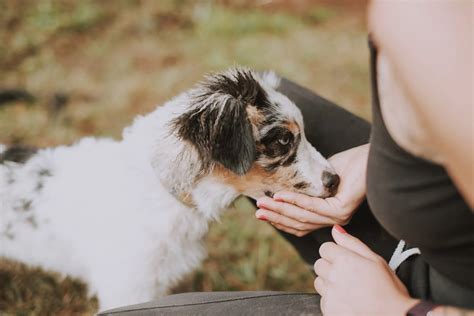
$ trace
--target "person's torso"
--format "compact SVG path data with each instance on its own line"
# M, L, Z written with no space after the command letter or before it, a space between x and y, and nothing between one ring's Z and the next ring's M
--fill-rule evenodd
M372 46L373 122L371 140L371 146L368 163L367 186L367 195L368 201L376 217L386 229L395 237L404 240L409 244L420 248L422 255L433 268L459 284L474 289L474 215L470 208L461 196L443 167L413 155L397 144L388 131L383 118L379 102L375 50Z

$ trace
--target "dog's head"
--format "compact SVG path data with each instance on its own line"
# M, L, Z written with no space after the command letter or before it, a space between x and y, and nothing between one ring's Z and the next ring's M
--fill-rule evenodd
M285 96L275 90L278 84L278 78L273 74L260 76L247 69L233 69L224 73L211 75L190 92L191 107L173 121L173 129L178 137L193 147L199 156L201 168L201 175L209 176L236 189L238 193L257 198L264 194L271 195L278 190L292 190L314 196L325 197L334 194L338 184L338 179L329 163L310 145L305 136L302 116L300 110Z

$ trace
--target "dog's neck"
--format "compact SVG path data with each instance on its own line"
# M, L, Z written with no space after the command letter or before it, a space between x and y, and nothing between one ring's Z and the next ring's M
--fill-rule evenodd
M231 205L240 194L235 189L216 180L211 177L205 177L196 184L190 192L177 191L174 187L165 187L172 196L180 203L189 208L198 210L201 213L207 218L211 220L217 219L222 212L230 208Z
M233 188L222 183L211 177L205 177L198 182L192 192L192 196L198 210L210 219L217 219L222 212L230 208L231 205L240 194Z

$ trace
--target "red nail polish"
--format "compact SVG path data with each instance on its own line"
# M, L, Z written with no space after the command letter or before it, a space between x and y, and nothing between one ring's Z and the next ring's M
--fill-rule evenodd
M268 221L268 220L265 216L261 215L257 217L258 219L264 221Z
M339 225L334 225L334 227L339 233L346 234L347 232L344 228Z

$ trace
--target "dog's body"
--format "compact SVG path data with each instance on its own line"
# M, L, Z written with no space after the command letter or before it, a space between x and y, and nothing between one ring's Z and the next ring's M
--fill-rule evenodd
M331 171L330 165L307 142L304 136L301 114L292 102L274 90L279 81L274 76L260 77L247 70L234 70L223 74L212 76L195 88L182 94L151 113L135 120L134 124L125 130L121 141L87 138L72 146L43 149L17 162L7 159L8 148L0 146L0 255L86 280L92 293L97 293L102 308L141 302L163 294L184 275L199 265L206 253L201 242L208 229L208 224L230 205L237 196L244 194L255 198L278 190L295 188L310 195L327 196L328 190L321 183L321 173Z

